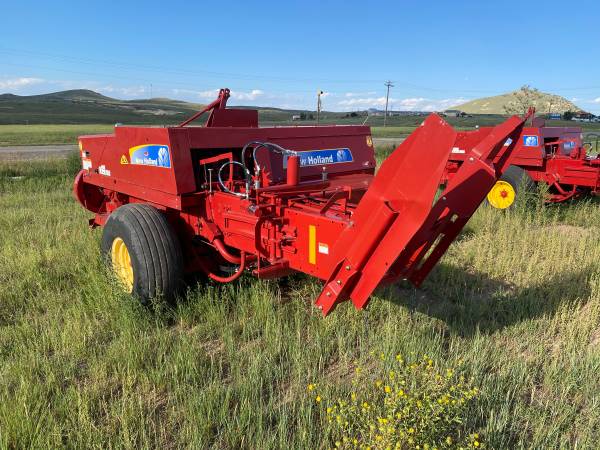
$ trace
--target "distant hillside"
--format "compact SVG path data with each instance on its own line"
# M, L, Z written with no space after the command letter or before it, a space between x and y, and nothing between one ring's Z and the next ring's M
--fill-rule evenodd
M117 122L130 123L174 123L185 118L204 106L203 105L162 98L142 100L120 100L108 97L90 90L70 90L40 95L24 96L9 94L0 95L0 123L8 124L37 123L113 123Z
M169 125L178 123L204 107L204 105L165 98L159 98L132 100L121 100L108 97L93 91L80 89L64 91L40 95L24 96L5 94L0 95L0 124L86 124L97 123L152 124ZM304 114L311 118L315 113L299 110L288 110L270 107L236 106L238 108L249 108L258 109L260 120L262 124L291 122L292 116ZM344 120L346 113L324 112L323 118L331 120ZM363 121L363 118L356 118L355 122Z
M518 97L522 91L515 91L497 96L483 98L475 100L453 107L451 109L462 111L469 114L507 114L506 108L518 101ZM531 96L533 105L539 113L547 113L549 112L562 113L569 111L577 112L582 110L577 105L560 96L533 90Z

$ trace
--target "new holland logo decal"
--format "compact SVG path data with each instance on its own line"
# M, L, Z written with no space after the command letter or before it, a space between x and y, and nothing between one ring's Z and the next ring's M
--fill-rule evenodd
M130 158L129 163L133 165L141 165L168 168L172 167L171 166L169 147L167 145L147 144L130 148L129 151Z
M305 167L353 162L353 155L349 148L337 148L335 149L329 149L305 151L297 152L300 162L300 167ZM284 159L284 168L287 168L287 156Z

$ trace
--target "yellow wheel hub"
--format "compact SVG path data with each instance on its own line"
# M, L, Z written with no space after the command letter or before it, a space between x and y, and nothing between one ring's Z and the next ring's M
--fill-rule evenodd
M515 200L516 192L513 186L509 183L502 180L497 181L488 194L487 197L488 202L495 208L500 209L505 209L509 207L513 204Z
M127 247L122 238L118 237L113 240L111 251L111 256L113 269L117 277L127 290L128 292L132 292L133 288L133 282L134 278L130 255Z

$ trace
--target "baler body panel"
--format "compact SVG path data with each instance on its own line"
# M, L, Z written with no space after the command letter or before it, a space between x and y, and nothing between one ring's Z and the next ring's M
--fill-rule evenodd
M221 127L209 128L194 127L184 128L133 127L117 126L114 135L84 136L80 138L81 148L85 161L89 161L87 168L86 182L127 194L155 204L167 203L170 208L182 209L181 195L202 191L195 177L194 163L215 153L231 152L238 159L244 145L254 140L272 142L299 152L321 152L329 150L347 150L344 155L352 155L347 160L309 164L301 167L302 178L319 178L325 168L328 174L355 172L374 173L375 163L370 134L370 128L365 126L345 126L246 128ZM274 182L282 182L285 172L285 159L281 155L268 161L267 167ZM143 148L148 147L150 152L163 149L169 159L166 165L158 165L158 160L151 155L141 164L132 159L135 152L149 152Z

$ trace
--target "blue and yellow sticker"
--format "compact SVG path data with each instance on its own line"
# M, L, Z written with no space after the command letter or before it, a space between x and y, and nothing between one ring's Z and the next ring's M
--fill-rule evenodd
M308 167L313 166L353 162L353 155L349 148L337 148L335 149L329 149L305 151L296 152L299 158L300 167ZM287 158L284 158L284 168L287 168Z
M166 145L146 144L133 147L129 149L130 160L129 161L130 164L169 168L171 167L169 147Z
M536 135L524 135L523 138L523 145L527 147L538 147L539 145L539 137Z

